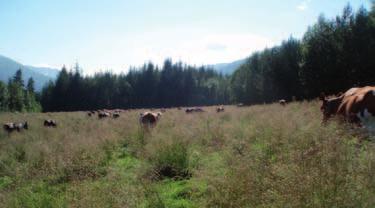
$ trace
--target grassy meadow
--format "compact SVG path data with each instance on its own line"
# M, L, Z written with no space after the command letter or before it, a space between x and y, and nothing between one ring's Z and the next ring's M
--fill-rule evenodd
M325 125L320 124L322 117L318 101L291 103L284 107L278 104L258 105L247 107L225 106L225 112L216 113L215 107L204 107L207 112L187 114L183 110L169 109L164 113L156 127L148 131L142 130L138 122L138 116L142 109L123 112L118 119L109 118L100 120L95 116L89 118L85 112L37 113L0 113L0 123L28 120L29 130L8 134L4 130L0 130L0 207L169 207L173 208L214 207L375 207L375 146L363 130L354 129L335 120ZM44 119L55 119L58 123L58 128L47 128L43 126Z

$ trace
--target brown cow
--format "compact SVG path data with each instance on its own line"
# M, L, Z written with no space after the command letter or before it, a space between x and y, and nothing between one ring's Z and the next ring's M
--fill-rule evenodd
M279 99L279 104L283 106L287 105L286 104L286 100L282 99L280 101Z
M150 112L143 112L145 113L140 113L140 117L139 120L140 124L144 127L154 127L160 118L162 114L161 112L154 113Z
M47 127L57 127L57 122L54 120L48 119L44 121L44 126Z
M338 114L343 116L345 120L351 122L351 123L362 124L366 126L373 125L371 120L374 119L375 113L375 87L371 86L359 88L352 88L347 91L343 94L341 96L328 99L323 95L319 98L322 100L322 104L321 109L323 113L323 121L327 121L332 115Z

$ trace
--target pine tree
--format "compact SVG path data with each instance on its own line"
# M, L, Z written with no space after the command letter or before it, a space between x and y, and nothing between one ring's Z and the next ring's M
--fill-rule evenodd
M34 94L35 91L34 86L34 81L32 77L31 76L28 80L27 85L27 91L33 94Z
M16 84L21 85L19 86L24 87L24 84L22 72L21 68L17 70L13 78L13 82Z
M1 81L0 82L0 111L7 111L8 109L8 102L9 96L7 87L5 83Z
M9 100L8 99L9 106L9 110L12 111L16 111L20 112L25 110L24 101L24 91L23 89L18 82L13 82L15 81L10 80L8 84Z

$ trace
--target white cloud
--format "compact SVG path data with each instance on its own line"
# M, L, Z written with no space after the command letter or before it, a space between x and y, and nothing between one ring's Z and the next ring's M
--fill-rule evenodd
M166 47L161 47L154 45L144 44L144 47L139 47L135 50L135 54L143 61L150 60L158 64L161 64L165 58L169 57L176 61L180 60L189 64L199 65L203 65L217 63L228 62L249 56L253 52L264 49L266 47L270 47L274 45L274 42L268 38L252 34L213 34L182 41L176 44L167 45Z
M298 9L296 10L303 11L307 10L309 5L311 1L312 0L307 0L300 2L300 4L298 5L297 6L296 8Z
M36 67L49 68L58 69L62 68L62 65L60 66L55 65L51 65L47 63L40 63L36 64L32 64L32 66Z
M88 47L82 47L81 57L76 57L83 69L85 74L92 74L97 71L110 69L115 73L126 72L130 66L140 66L149 61L161 66L166 58L172 58L173 61L180 61L192 65L202 65L229 62L250 56L255 51L264 49L266 47L271 47L275 44L275 40L271 40L270 38L250 33L234 33L220 34L198 31L164 30L160 30L136 35L128 36L128 38L118 37L107 38L93 41Z
M205 47L209 50L226 50L227 48L227 46L223 44L217 43L215 44L209 44Z

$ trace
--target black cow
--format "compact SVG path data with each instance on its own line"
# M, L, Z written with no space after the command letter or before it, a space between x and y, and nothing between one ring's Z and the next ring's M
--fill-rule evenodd
M44 121L44 126L49 127L57 127L57 122L54 120L49 119Z

